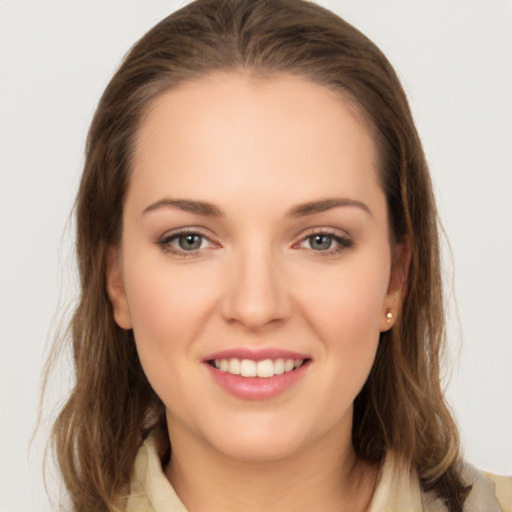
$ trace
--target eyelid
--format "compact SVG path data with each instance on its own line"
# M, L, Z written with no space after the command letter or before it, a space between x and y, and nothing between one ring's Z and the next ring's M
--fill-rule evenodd
M346 231L334 228L320 227L314 227L316 228L311 228L301 234L297 241L291 246L294 248L307 250L315 256L324 257L336 255L353 247L355 243L354 243L353 239ZM302 247L302 244L315 235L324 235L332 238L336 245L336 247L323 250L315 250L311 248Z
M203 251L213 247L220 247L220 244L210 234L206 234L203 228L191 226L193 227L178 228L168 231L167 231L156 240L156 244L166 253L181 257L193 256L197 255ZM188 235L197 235L209 242L210 246L188 251L172 246L171 242L177 239L181 236L185 236Z

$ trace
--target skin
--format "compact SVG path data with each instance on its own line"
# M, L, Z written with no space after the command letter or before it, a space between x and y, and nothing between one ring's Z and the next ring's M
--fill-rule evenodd
M378 181L376 153L370 130L355 108L327 88L289 75L258 79L239 72L193 80L165 93L153 103L141 125L134 156L133 172L124 207L121 245L111 249L108 264L108 289L118 326L134 331L139 356L149 381L165 405L173 451L166 474L187 508L193 511L266 510L270 505L275 511L366 510L372 495L378 469L357 460L351 445L352 403L370 373L381 333L393 324L385 315L399 312L403 276L392 264L393 250L406 266L407 248L390 247L385 196ZM238 347L288 349L309 355L310 362L302 378L286 391L268 400L244 400L228 393L215 382L203 360L209 353ZM289 215L297 206L330 198L352 202L305 215ZM170 199L207 202L221 213L215 216L186 210L168 203ZM200 235L200 249L186 252L176 235L184 230ZM328 250L319 250L312 235L324 233L332 243Z

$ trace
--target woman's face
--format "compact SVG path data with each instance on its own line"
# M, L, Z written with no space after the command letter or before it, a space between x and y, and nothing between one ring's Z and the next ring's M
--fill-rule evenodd
M323 440L350 439L352 404L371 370L381 331L391 327L385 313L398 311L400 291L392 269L385 197L378 180L375 149L369 130L355 110L327 88L290 76L257 79L234 73L208 77L176 87L156 100L141 125L133 162L133 171L124 207L122 241L109 255L108 287L118 325L133 329L140 360L151 385L166 406L171 439L187 438L221 453L243 459L284 457L312 447Z

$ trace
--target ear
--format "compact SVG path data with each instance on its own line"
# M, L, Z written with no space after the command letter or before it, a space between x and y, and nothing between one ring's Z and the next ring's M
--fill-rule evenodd
M109 247L107 251L106 264L106 276L107 292L113 309L114 319L118 326L124 329L132 329L132 323L122 273L120 257L120 250L116 247Z
M396 245L389 279L388 288L381 312L380 329L381 332L387 331L393 326L400 311L403 300L407 292L406 285L411 259L411 245L410 240L407 236L402 242Z

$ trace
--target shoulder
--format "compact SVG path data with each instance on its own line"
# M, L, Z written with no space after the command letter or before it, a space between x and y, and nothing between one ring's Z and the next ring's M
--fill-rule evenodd
M512 512L512 476L500 476L484 472L479 470L469 463L462 463L461 476L465 484L472 487L464 505L464 512ZM438 498L431 492L422 493L422 499L424 507L424 512L444 512L446 509L439 498Z
M436 491L423 491L417 472L398 459L399 458L391 451L386 454L379 480L369 512L447 512L446 506ZM471 486L471 490L466 499L464 505L463 512L512 512L512 476L500 476L478 470L472 465L466 462L461 462L459 468L461 477L464 485Z
M496 497L501 507L502 511L507 512L512 512L512 476L504 476L492 474L493 473L483 472L486 478L493 484L495 492Z

